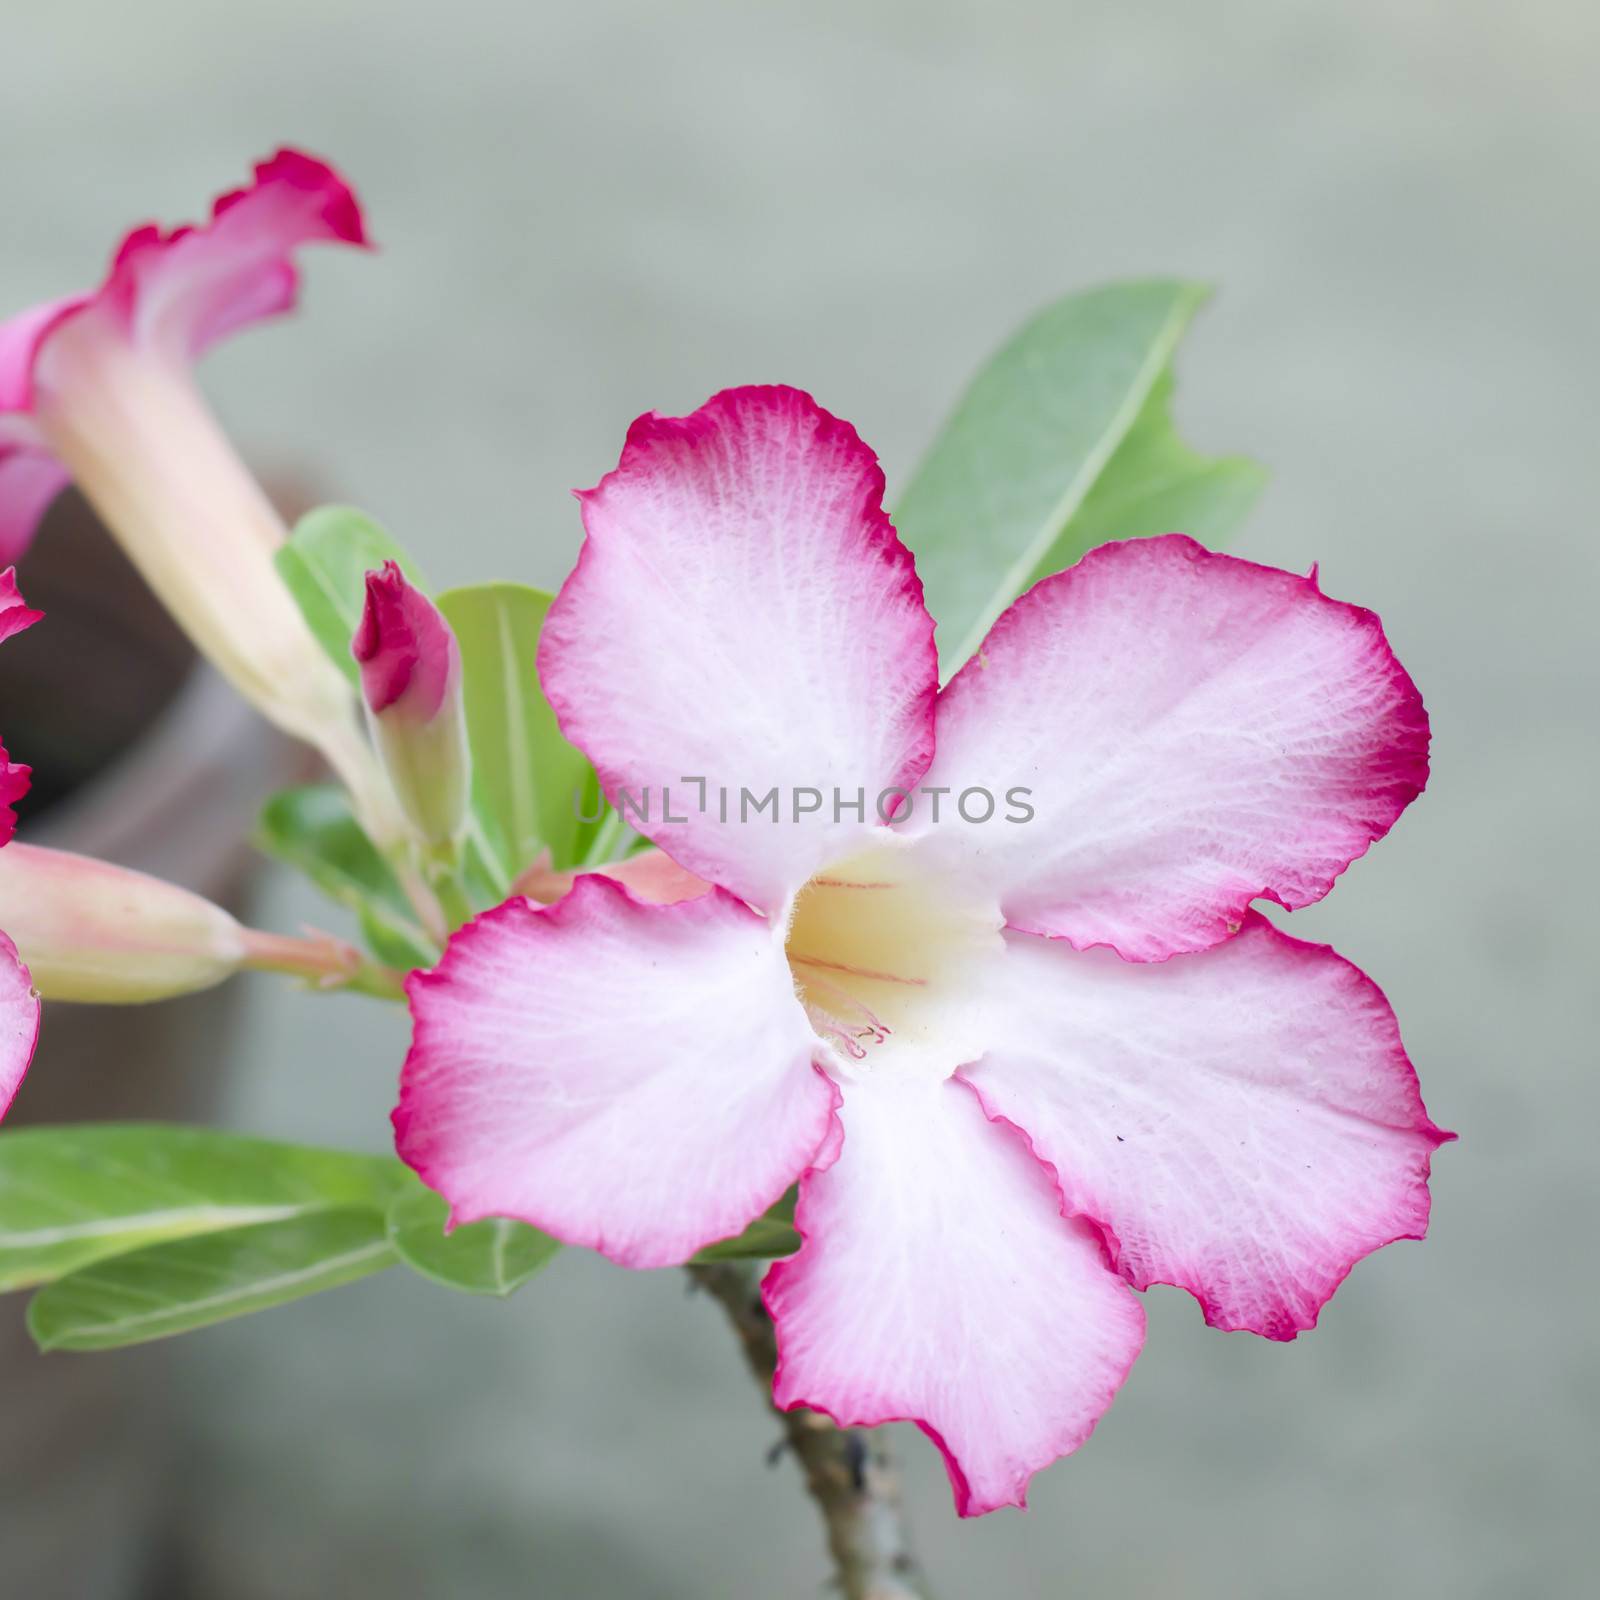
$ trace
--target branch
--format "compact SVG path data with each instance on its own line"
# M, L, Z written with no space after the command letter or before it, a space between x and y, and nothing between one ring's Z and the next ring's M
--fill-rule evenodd
M302 936L283 935L251 928L241 928L245 966L254 970L279 972L303 978L316 987L324 990L346 989L388 999L404 999L403 975L364 957L352 944L320 931L309 930Z
M786 1442L801 1465L810 1492L821 1512L844 1600L927 1600L928 1593L920 1566L910 1551L901 1509L898 1471L884 1430L841 1430L823 1415L803 1409L781 1412L771 1407L785 1430ZM747 1262L689 1265L691 1279L721 1304L739 1339L749 1366L771 1403L771 1386L777 1362L775 1331L758 1294L756 1273Z

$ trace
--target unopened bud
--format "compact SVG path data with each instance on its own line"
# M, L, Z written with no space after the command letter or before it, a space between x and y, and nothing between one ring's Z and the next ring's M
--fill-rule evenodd
M381 571L367 573L365 608L351 648L360 667L364 701L376 744L403 811L425 841L435 847L451 845L466 822L470 777L459 646L438 609L405 578L398 564L390 560Z
M30 971L35 989L47 1000L116 1003L151 1001L209 988L241 968L246 954L243 930L227 912L198 895L157 878L86 857L13 841L0 851L0 922Z

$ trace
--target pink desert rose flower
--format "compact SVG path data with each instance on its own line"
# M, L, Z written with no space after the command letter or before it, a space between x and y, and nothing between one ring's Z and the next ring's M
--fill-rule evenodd
M271 562L286 533L282 521L221 431L192 380L192 365L222 338L293 307L299 289L295 253L310 242L367 243L359 206L348 184L325 163L289 149L257 165L251 184L216 200L209 223L166 230L147 224L126 235L100 288L40 305L0 323L0 560L15 560L26 550L49 502L75 479L143 575L204 654L273 722L319 747L351 788L374 831L392 807L361 736L348 686L311 635Z
M1376 985L1327 948L1288 938L1248 908L1257 896L1305 906L1392 824L1425 783L1428 728L1421 701L1371 613L1325 597L1314 580L1214 554L1178 535L1107 545L1033 588L999 619L975 657L940 690L930 620L912 560L883 511L880 467L852 429L791 388L722 392L692 416L635 422L617 469L581 498L587 541L544 626L539 667L551 704L613 798L674 785L673 815L641 826L705 892L660 903L593 873L548 908L514 898L456 933L438 967L408 981L415 1030L394 1118L400 1154L450 1202L452 1221L515 1216L634 1268L668 1265L739 1231L798 1180L801 1249L764 1280L781 1352L774 1397L854 1426L913 1419L943 1450L963 1515L1023 1502L1030 1474L1085 1441L1139 1353L1145 1318L1133 1290L1164 1282L1191 1290L1212 1325L1286 1339L1307 1328L1354 1262L1385 1243L1425 1232L1430 1156L1439 1143L1389 1007ZM741 817L736 797L773 788L843 795L845 807ZM964 821L956 797L1030 789L1031 821ZM937 823L923 794L885 827L872 799L890 787L946 792Z
M4 1117L28 1069L37 1039L41 1008L28 970L8 935L0 931L0 1120ZM27 793L32 769L11 762L4 746L0 744L0 848L11 842L16 826L15 803ZM27 607L18 589L13 568L0 573L0 642L25 630L41 619L44 613Z

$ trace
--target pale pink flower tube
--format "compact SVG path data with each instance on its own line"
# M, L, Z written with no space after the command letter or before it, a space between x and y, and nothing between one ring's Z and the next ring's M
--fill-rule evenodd
M206 656L273 723L320 749L351 790L371 830L391 837L399 826L394 806L362 737L348 687L315 641L273 566L273 553L287 535L282 522L223 434L192 380L192 363L225 335L293 307L298 289L294 251L316 241L366 244L359 206L349 186L326 164L287 149L256 167L252 185L218 199L210 223L166 231L147 225L127 235L99 289L32 308L0 326L0 559L12 560L25 550L52 498L69 480L77 482L153 589Z

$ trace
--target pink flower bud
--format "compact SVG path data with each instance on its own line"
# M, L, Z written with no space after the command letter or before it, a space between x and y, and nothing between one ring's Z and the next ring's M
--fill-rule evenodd
M352 653L360 665L363 693L375 741L403 810L430 846L446 846L456 839L466 818L470 768L462 695L462 671L458 644L447 623L432 602L407 580L397 563L389 560L381 570L367 573L365 609L352 643Z
M399 565L391 560L380 570L366 574L366 606L351 649L361 668L363 690L369 710L376 716L393 710L417 722L430 721L438 714L453 684L459 684L460 664L457 642L437 608L406 579Z
M208 988L240 969L246 960L245 933L227 912L198 895L163 880L94 859L12 841L0 854L0 921L30 973L33 986L44 999L104 1003L146 1002Z

